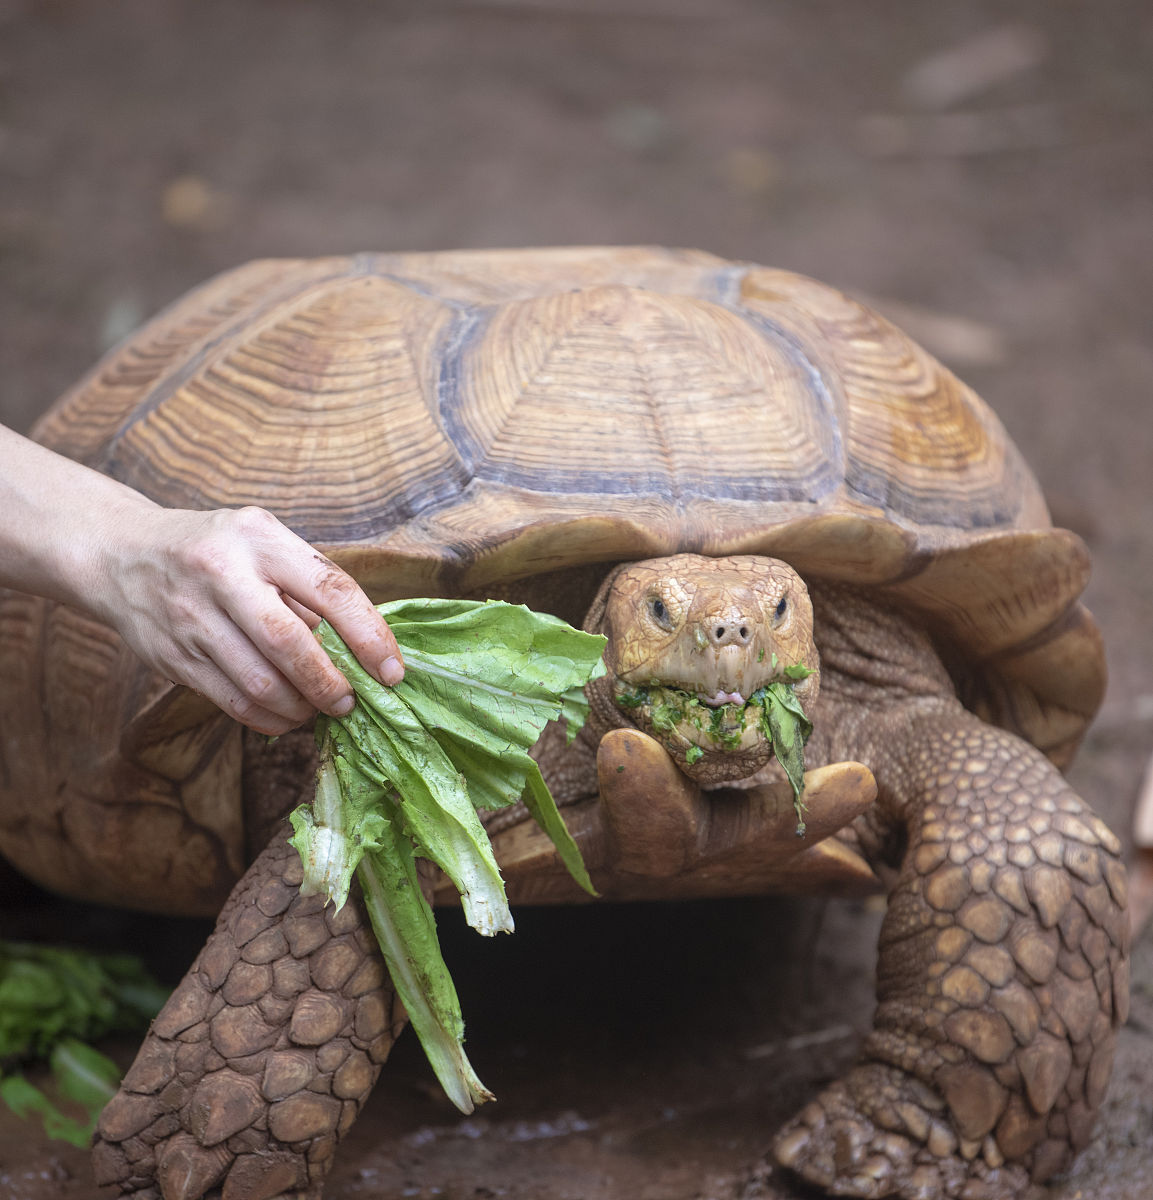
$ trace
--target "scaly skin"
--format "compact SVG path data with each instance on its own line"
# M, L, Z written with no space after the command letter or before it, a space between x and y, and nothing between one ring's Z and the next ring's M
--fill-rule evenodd
M862 822L862 842L883 867L890 848L907 839L880 938L875 1022L858 1065L810 1104L774 1139L776 1161L835 1195L929 1199L1003 1200L1067 1167L1087 1141L1108 1082L1117 1027L1126 1019L1128 992L1126 885L1118 841L1039 752L1002 730L988 726L959 706L927 637L910 629L902 618L847 591L827 589L814 596L824 672L814 756L855 757L873 769L879 788L877 807Z
M281 832L235 887L206 946L156 1019L120 1090L100 1117L93 1159L98 1184L115 1184L138 1200L201 1200L266 1200L283 1194L318 1198L337 1143L356 1118L406 1018L391 986L358 894L338 914L319 897L300 897L300 859Z

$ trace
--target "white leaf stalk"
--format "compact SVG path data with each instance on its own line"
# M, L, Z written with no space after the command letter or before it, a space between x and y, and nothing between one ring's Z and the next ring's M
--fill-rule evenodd
M346 825L344 804L339 781L332 758L331 741L327 739L322 747L314 800L311 809L301 806L289 816L296 835L290 840L300 853L304 870L300 891L303 896L323 894L340 910L346 901L351 879L360 857L352 847Z
M456 994L445 970L444 975L451 990L451 1004L437 1003L438 990L430 987L412 954L408 939L396 918L397 897L388 886L389 872L380 868L375 854L363 860L357 873L371 922L392 979L434 1072L447 1096L462 1113L469 1114L480 1104L496 1098L478 1078L463 1049L463 1023ZM407 881L422 901L417 880Z

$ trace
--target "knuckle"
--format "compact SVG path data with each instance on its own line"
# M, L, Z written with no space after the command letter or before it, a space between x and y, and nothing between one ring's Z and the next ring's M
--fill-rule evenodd
M214 533L207 531L192 538L185 547L185 558L190 568L196 572L212 576L225 574L227 570L228 555L225 547Z
M285 607L272 609L261 614L260 619L261 633L269 648L275 652L284 652L298 649L301 641L302 635L306 635L306 628L301 620Z
M246 719L258 714L266 720L282 721L287 722L283 728L290 728L306 719L313 710L313 705L289 682L264 670L257 669L240 681L241 694L236 703L245 705Z
M265 671L257 669L247 674L241 682L242 693L248 703L261 707L266 707L266 702L274 697L278 681Z
M299 664L296 683L303 695L317 707L324 709L347 692L349 688L343 678L326 659L323 664L308 662Z
M321 558L319 571L316 582L317 591L331 604L340 607L346 607L359 601L362 594L359 584L348 574L329 560Z
M263 629L267 650L270 656L279 666L287 682L305 698L314 704L340 692L344 686L342 677L301 620L286 610L283 615L272 615Z
M240 720L246 723L257 715L261 710L260 706L254 700L243 694L240 694L229 698L226 703L228 710Z
M272 713L251 697L242 693L230 698L227 702L227 710L240 722L262 732L268 732L270 725L275 723L276 719Z
M229 571L234 564L244 561L246 556L268 544L280 525L274 515L253 505L238 509L226 509L213 512L206 523L191 539L186 553L192 565L220 575Z
M265 509L254 505L248 505L232 511L232 519L236 527L241 533L264 534L271 530L280 526L280 522L272 513Z
M166 595L167 618L174 631L181 631L197 627L200 622L202 602L188 592L184 590Z
M267 544L280 531L287 532L274 515L266 510L255 506L248 506L238 509L220 509L205 513L185 538L180 553L181 558L193 571L215 577L224 578L255 549Z
M271 712L260 705L243 697L238 697L227 704L229 711L239 722L260 733L271 736L278 736L287 732L296 726L299 722Z

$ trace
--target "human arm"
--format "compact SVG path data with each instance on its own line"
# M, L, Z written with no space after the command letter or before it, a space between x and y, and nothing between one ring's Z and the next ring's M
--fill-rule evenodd
M143 660L170 679L202 693L232 715L260 732L279 735L304 721L317 709L338 716L352 709L353 691L311 634L322 616L336 628L361 662L383 683L394 684L404 675L400 653L390 631L354 580L261 508L200 511L163 508L125 485L0 427L0 584L74 605L114 627Z

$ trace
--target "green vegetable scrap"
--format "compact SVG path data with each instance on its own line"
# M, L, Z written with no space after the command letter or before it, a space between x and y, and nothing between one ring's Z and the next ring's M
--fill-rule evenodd
M806 832L803 797L804 785L804 746L812 730L812 724L805 715L793 689L793 682L812 672L800 667L804 674L796 674L798 668L786 668L785 674L792 682L777 680L758 690L750 699L750 705L757 704L760 708L760 721L763 735L771 741L776 758L786 773L794 793L794 808L797 818L796 835L803 838Z
M0 1099L18 1116L38 1115L48 1136L83 1147L89 1143L100 1110L115 1093L121 1077L117 1064L82 1041L115 1032L134 1032L145 1027L162 1006L167 994L132 955L101 955L67 948L0 941ZM62 1112L55 1101L12 1067L40 1059L49 1061L55 1093L78 1106L84 1119Z
M624 709L650 708L649 720L656 731L668 734L687 721L720 747L732 749L740 744L750 716L754 714L763 735L770 743L793 788L798 837L805 836L803 793L804 787L804 747L813 729L795 694L794 685L814 672L810 668L796 664L781 668L780 677L754 693L746 704L730 703L717 706L703 706L697 697L688 691L656 685L616 694L616 703ZM686 762L691 765L699 761L705 752L698 744L691 744L685 752ZM777 669L777 655L772 655L772 668Z
M319 641L355 689L359 704L347 718L318 718L319 768L315 801L291 814L295 845L305 866L302 893L322 893L343 907L354 872L359 880L371 920L394 983L433 1068L447 1094L464 1113L491 1097L463 1052L463 1024L458 997L439 949L432 909L422 893L416 857L429 859L447 874L461 894L466 921L484 935L513 930L501 875L476 809L503 807L521 800L553 842L563 863L584 889L595 890L529 749L550 720L564 718L572 737L587 714L583 685L604 671L600 659L606 639L578 631L555 618L501 602L419 599L379 605L400 646L406 666L405 679L393 688L381 687L359 664L333 629L322 624Z

